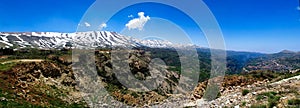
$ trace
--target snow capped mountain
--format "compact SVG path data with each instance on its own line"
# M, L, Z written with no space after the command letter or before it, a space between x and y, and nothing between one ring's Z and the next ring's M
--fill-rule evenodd
M161 48L174 47L179 45L175 45L168 41L162 40L141 40L134 38L126 36L124 36L115 32L101 31L90 31L88 32L67 33L49 32L0 32L0 47L4 47L9 48L9 47L18 48L24 48L29 47L29 48L52 49L68 47L71 47L72 45L76 47L90 47L95 48L100 47L104 48L105 47L139 47L144 46L148 47Z
M140 40L139 42L144 45L150 47L162 48L173 47L174 46L173 43L169 42L170 41L158 40Z
M33 48L56 48L65 47L68 42L72 41L71 37L75 35L74 33L65 33L47 32L28 32L16 33L12 32L8 33L4 32L1 32L0 35L0 47L11 47L24 48L28 47Z
M73 41L76 47L94 47L92 48L99 47L136 47L140 46L142 45L137 42L133 40L135 39L125 36L123 36L115 32L111 32L103 31L99 32L99 31L92 31L88 32L79 32L73 37Z

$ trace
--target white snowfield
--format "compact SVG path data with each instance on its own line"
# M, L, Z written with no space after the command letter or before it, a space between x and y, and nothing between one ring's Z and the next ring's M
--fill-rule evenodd
M51 49L55 49L74 46L79 47L94 47L92 48L99 47L136 47L143 46L155 48L176 47L181 46L183 45L177 45L165 40L142 40L126 36L124 36L115 32L103 31L89 31L87 32L68 33L48 32L8 32L0 32L0 47L5 47L30 48Z

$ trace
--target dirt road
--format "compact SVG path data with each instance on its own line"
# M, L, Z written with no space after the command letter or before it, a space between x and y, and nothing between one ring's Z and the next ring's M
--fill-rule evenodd
M41 62L45 60L41 59L19 59L17 60L13 60L2 62L1 64L13 63L20 62Z

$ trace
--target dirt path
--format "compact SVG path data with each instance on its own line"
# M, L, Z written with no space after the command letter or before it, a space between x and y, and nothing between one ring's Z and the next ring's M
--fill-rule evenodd
M272 83L271 85L274 84L281 84L287 82L291 80L300 80L300 75L292 77L291 78L283 79L277 82Z
M13 60L2 62L1 64L13 63L18 62L41 62L45 60L41 59L20 59L18 60Z

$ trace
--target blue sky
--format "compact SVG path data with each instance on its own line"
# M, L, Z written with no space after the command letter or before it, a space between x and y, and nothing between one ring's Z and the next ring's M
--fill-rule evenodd
M29 31L49 31L68 32L72 32L76 31L77 26L80 20L85 12L88 8L95 0L0 0L0 31L9 31L13 32L16 31L20 32Z
M185 15L180 12L170 7L156 6L156 8L151 8L154 4L147 4L134 6L122 10L117 13L107 22L96 19L87 18L87 21L82 20L86 11L96 0L1 0L0 5L0 31L5 32L45 31L68 32L75 32L79 23L80 23L79 29L85 27L87 28L82 30L94 30L100 27L104 30L108 30L120 32L127 34L138 33L135 35L148 34L147 36L171 38L175 39L179 35L190 35L190 40L199 45L206 46L207 44L204 36L199 32L199 28ZM226 44L226 48L230 50L249 51L271 53L278 52L285 49L296 51L300 51L300 11L296 9L299 5L298 0L203 0L210 9L216 18L223 33ZM131 30L126 26L131 20L139 18L145 22L146 22L142 30L138 30L139 25L135 25L136 29L135 30ZM95 18L100 17L104 17L106 13L97 13L97 10L89 10L90 14L93 14ZM144 12L143 16L142 18L137 14L140 12ZM158 36L159 34L163 34L163 36ZM184 31L179 30L181 27ZM176 40L180 41L181 37ZM200 10L195 10L193 11L197 12ZM176 23L180 28L176 27Z

